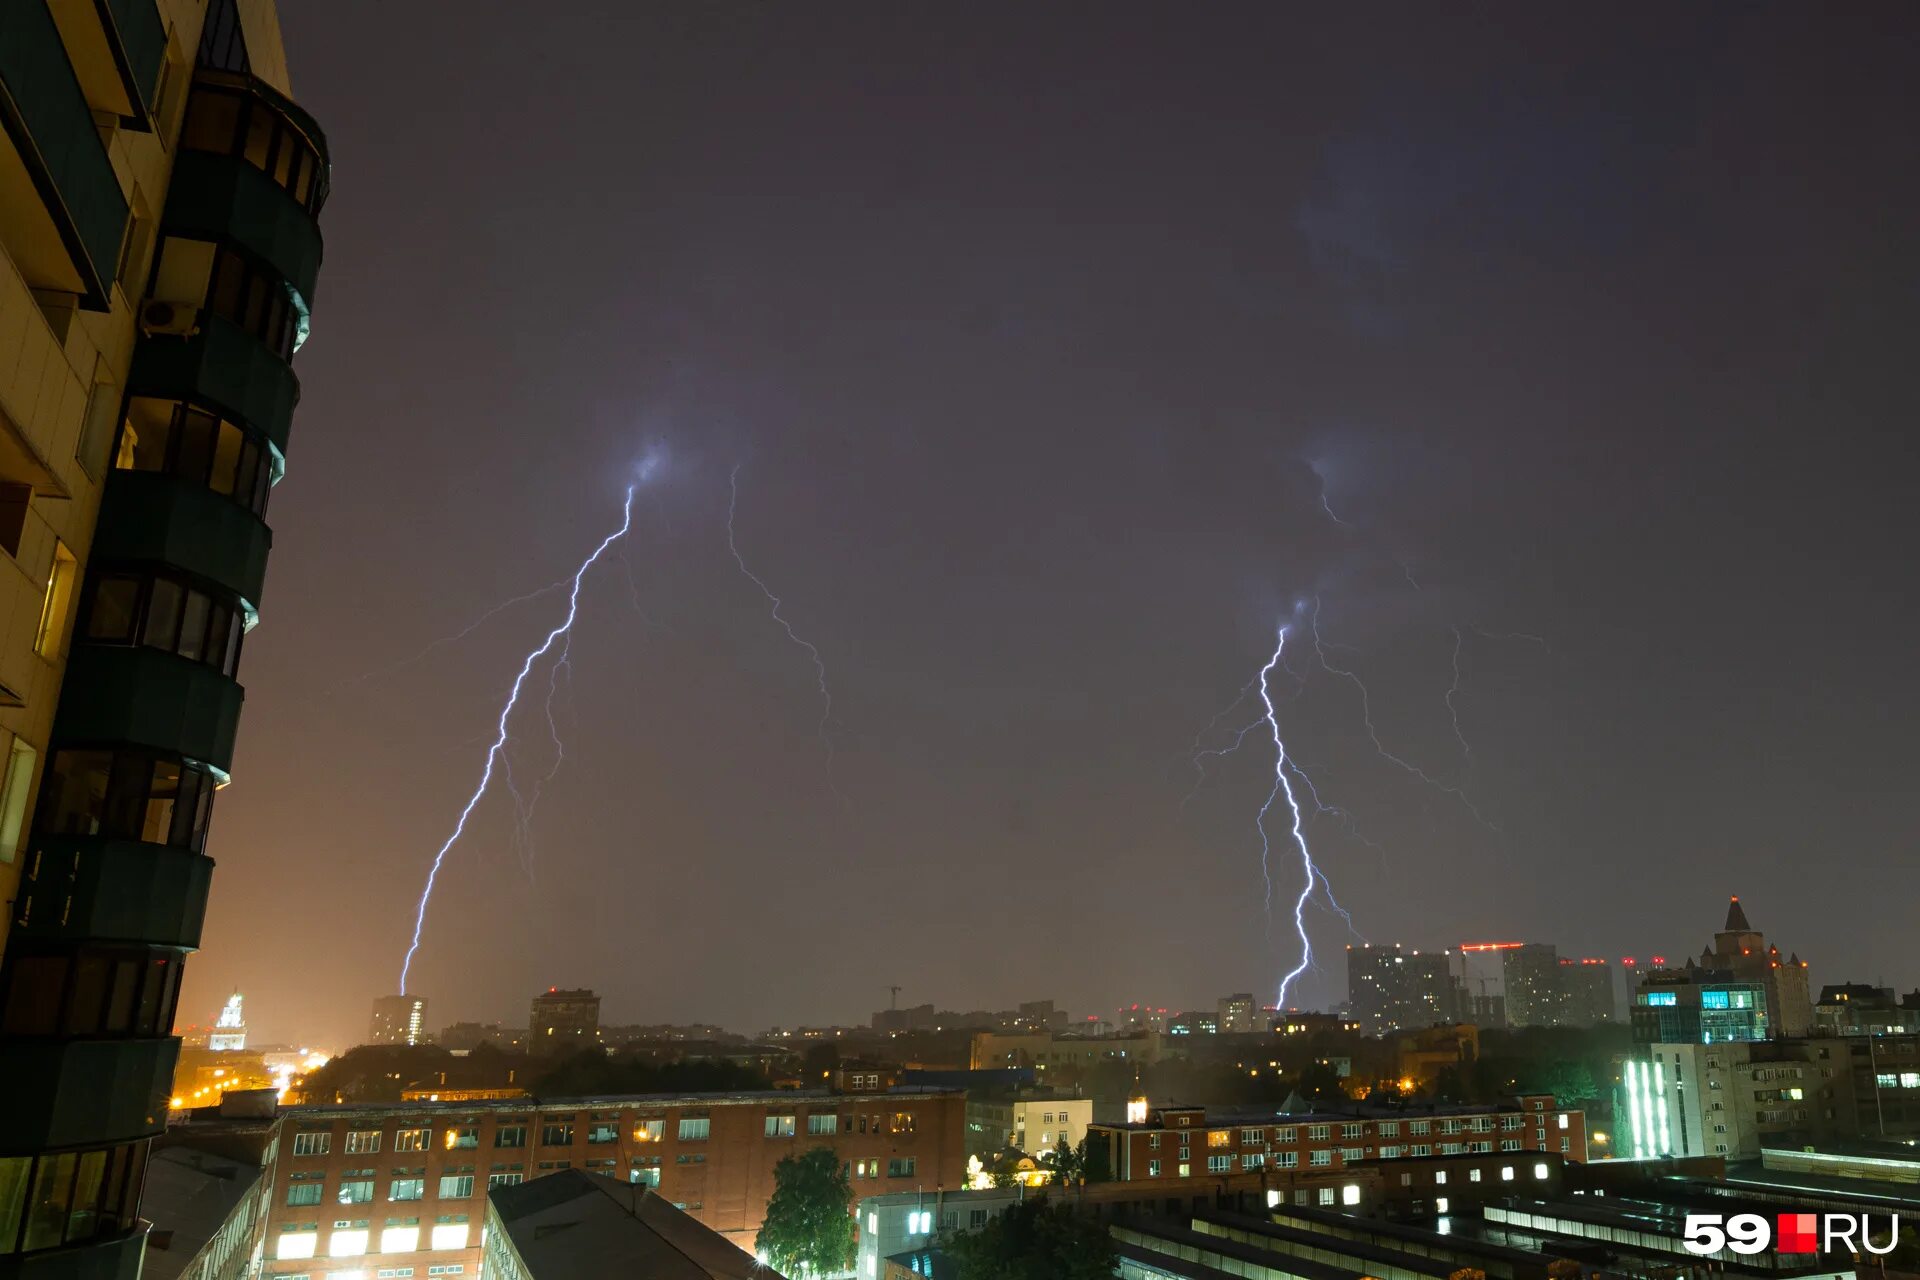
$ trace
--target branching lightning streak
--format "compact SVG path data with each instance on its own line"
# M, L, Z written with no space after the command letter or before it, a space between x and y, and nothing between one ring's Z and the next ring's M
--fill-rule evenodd
M1471 627L1475 633L1490 639L1503 640L1517 640L1536 644L1549 653L1553 653L1548 641L1540 636L1528 633L1490 631L1477 627Z
M1289 761L1268 684L1273 669L1281 664L1288 628L1283 625L1278 629L1276 648L1259 675L1259 690L1275 750L1274 784L1255 821L1262 841L1262 868L1266 883L1266 903L1270 917L1273 889L1270 862L1270 842L1266 825L1267 816L1277 798L1284 794L1291 816L1291 836L1301 855L1304 874L1303 885L1294 905L1294 920L1301 947L1300 961L1281 979L1276 1006L1284 1011L1290 986L1313 964L1311 942L1304 920L1304 911L1317 879L1325 881L1315 863L1302 828L1302 814L1289 777Z
M1200 748L1200 738L1196 738L1194 751L1191 757L1191 762L1196 774L1196 780L1181 801L1179 807L1183 810L1204 785L1207 777L1205 760L1220 758L1234 753L1244 742L1247 735L1265 723L1264 716L1236 729L1232 742L1227 746L1219 748Z
M1319 481L1319 495L1321 508L1338 527L1351 533L1359 531L1355 525L1339 516L1331 506L1326 487L1326 480L1311 462L1309 466ZM1410 587L1417 591L1422 589L1407 561L1382 547L1380 552L1397 567Z
M1452 653L1452 683L1446 693L1444 700L1450 715L1453 731L1463 750L1467 762L1471 767L1473 760L1473 749L1462 731L1457 705L1455 700L1460 691L1462 680L1460 661L1463 642L1462 628L1455 626L1451 628L1454 641Z
M534 600L551 592L567 586L569 579L564 577L551 583L494 605L457 632L432 640L412 655L393 663L336 682L331 688L335 691L402 670L423 660L438 650L463 640L499 614L517 605Z
M818 733L825 751L829 786L844 806L847 802L833 781L832 772L834 749L830 731L832 700L824 661L817 647L798 634L782 612L783 602L770 588L767 583L750 569L737 545L735 534L735 519L738 495L738 476L743 464L735 463L730 476L730 496L727 519L727 537L729 549L741 573L759 589L769 602L773 620L782 628L789 640L807 653L815 669L823 707L818 726Z
M406 993L411 963L418 950L430 897L447 854L464 833L469 818L491 785L496 765L505 759L509 722L527 678L538 661L552 651L557 643L568 641L577 615L582 582L588 572L606 550L631 530L632 508L636 484L626 488L621 527L605 537L581 563L572 576L568 607L564 620L547 634L542 643L526 655L499 715L495 737L488 749L481 779L461 811L452 833L434 855L417 910L415 924L400 976L400 992Z
M1500 830L1498 826L1487 819L1463 790L1437 780L1417 766L1386 750L1380 739L1370 711L1370 694L1364 681L1351 669L1335 666L1328 656L1329 644L1322 639L1318 623L1321 604L1316 596L1311 617L1311 625L1317 657L1324 669L1351 681L1360 692L1363 723L1378 755L1428 785L1455 798L1483 825L1496 832Z

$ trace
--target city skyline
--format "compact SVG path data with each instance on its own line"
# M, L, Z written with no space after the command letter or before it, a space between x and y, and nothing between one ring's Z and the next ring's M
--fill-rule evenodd
M1893 453L1913 397L1888 346L1911 311L1915 252L1894 214L1913 173L1874 159L1899 146L1897 45L1799 13L1399 15L1407 38L1381 49L1367 18L1228 8L1175 30L1122 6L1091 31L1061 15L981 6L933 28L878 9L824 19L750 10L563 15L547 61L498 39L448 60L433 16L351 4L285 17L296 88L351 160L329 208L325 321L304 351L300 482L275 495L274 622L248 645L248 717L209 850L223 868L186 1004L202 1010L235 985L345 1036L394 981L421 878L472 784L506 683L565 600L542 595L411 661L506 600L559 580L618 518L621 489L651 447L667 460L635 509L635 535L589 578L557 712L568 755L539 802L527 872L498 794L450 854L414 972L448 1018L513 1006L524 988L586 983L641 1016L754 1025L830 1018L892 982L966 1008L1000 985L950 962L1053 964L1057 999L1098 1008L1110 991L1268 990L1296 957L1264 914L1255 818L1274 765L1258 734L1195 783L1193 742L1271 652L1274 627L1316 596L1332 665L1364 679L1380 746L1472 801L1420 781L1375 752L1354 683L1299 651L1302 687L1275 685L1289 746L1331 806L1309 832L1358 935L1379 941L1545 935L1575 956L1690 948L1702 907L1737 888L1836 979L1898 978L1904 953L1874 904L1803 891L1813 865L1871 882L1911 848L1897 737L1920 693L1897 639L1911 630ZM742 463L736 541L833 677L827 763L816 674L727 552L728 475ZM1323 959L1301 1003L1335 1000L1345 921L1315 905L1306 918ZM522 721L525 769L544 778L543 679ZM985 906L1010 892L1049 909L1010 916ZM512 14L481 5L475 29L512 29Z
M325 1044L337 1050L356 1044L389 1042L393 1034L380 1026L406 1020L390 1010L419 1006L413 1020L422 1043L438 1039L439 1032L454 1025L529 1030L523 1010L554 995L586 994L599 1003L601 996L590 983L576 994L550 983L498 1008L480 1010L457 994L445 998L461 1012L422 1017L430 1001L438 1011L442 997L437 993L388 994L372 997L374 1032L353 1031L336 1037L309 1034L311 1027L273 1037L278 1043ZM1404 947L1407 956L1451 954L1453 960L1444 966L1459 994L1459 1005L1446 1005L1446 1021L1503 1023L1497 1009L1477 1009L1470 997L1487 995L1489 981L1497 987L1496 999L1511 999L1512 972L1500 973L1496 959L1518 948L1556 952L1555 944L1543 940L1457 943L1442 947ZM750 1039L781 1028L836 1027L860 1030L877 1029L887 1006L854 1007L858 1002L849 995L850 1004L822 1018L780 1018L769 1023L733 1024L702 1016L657 1016L654 1008L616 1002L612 1012L598 1018L601 1027L714 1026ZM1241 995L1224 991L1213 996L1199 994L1083 1006L1057 1006L1066 1021L1059 1029L1071 1034L1099 1024L1124 1032L1130 1012L1167 1021L1183 1014L1212 1016ZM1559 955L1555 963L1567 969L1601 966L1617 1006L1613 1020L1623 1026L1636 984L1652 972L1681 971L1708 958L1685 945L1671 947L1672 955L1649 949L1635 955L1603 956ZM1026 998L1044 993L1038 985L1016 986L1005 997L956 1002L917 998L911 991L895 1009L905 1014L924 1007L960 1017L992 1013L1015 1019L1029 1012ZM1813 990L1861 982L1868 990L1880 986L1884 978L1834 978L1824 974ZM1317 1013L1350 1010L1351 973L1339 996ZM1479 951L1495 957L1497 967L1474 974L1466 958ZM1893 992L1920 991L1920 978L1905 976L1890 980ZM1276 1017L1282 1012L1269 1000L1253 999L1256 1011ZM298 1011L280 1011L276 1029L301 1022ZM1516 1012L1505 1024L1521 1026L1540 1023ZM182 1012L182 1029L208 1026L192 1019ZM1740 898L1734 895L1729 910L1744 914ZM900 993L888 988L889 1000L900 1001ZM234 1001L230 994L223 1001L229 1011ZM1586 1025L1584 1015L1572 1025ZM1040 1001L1053 1010L1054 1000Z

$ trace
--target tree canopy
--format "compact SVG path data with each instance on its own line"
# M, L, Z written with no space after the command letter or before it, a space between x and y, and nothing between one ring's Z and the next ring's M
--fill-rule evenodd
M851 1215L851 1185L834 1150L822 1145L802 1154L785 1156L775 1167L775 1187L755 1246L771 1267L795 1279L843 1272L853 1264L856 1239L855 1223Z
M1115 1272L1115 1253L1105 1226L1095 1219L1075 1215L1068 1207L1051 1205L1044 1196L1015 1205L977 1231L955 1237L944 1249L956 1264L959 1280L1108 1280Z

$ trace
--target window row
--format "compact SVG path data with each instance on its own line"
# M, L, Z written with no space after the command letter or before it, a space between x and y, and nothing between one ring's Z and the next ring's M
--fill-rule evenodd
M0 1255L38 1251L121 1234L135 1227L147 1143L142 1141L108 1148L34 1156L0 1156Z
M326 197L328 186L326 166L309 140L271 104L243 92L201 84L194 88L180 142L181 149L242 157L292 195L309 213L317 214Z
M413 1252L423 1248L434 1251L468 1248L469 1226L465 1215L458 1215L452 1220L444 1218L432 1226L423 1244L421 1226L416 1222L386 1225L375 1240L370 1222L341 1220L335 1223L327 1239L325 1256L335 1258L362 1256L375 1251L385 1254ZM275 1242L275 1258L279 1260L311 1259L319 1255L319 1224L284 1224Z
M276 273L223 244L214 253L213 267L205 303L206 309L234 323L256 337L284 361L290 361L304 337L304 318L289 286Z
M124 1038L161 1038L171 1032L182 963L174 953L143 949L85 946L75 950L32 951L23 946L14 950L0 976L0 1035Z
M80 635L86 642L111 645L139 645L168 652L215 669L230 679L236 674L247 612L235 601L186 584L171 577L147 573L95 569L86 589Z
M274 448L263 439L210 411L187 403L150 397L133 397L128 404L114 461L118 469L166 473L231 498L256 515L264 515L270 492L284 465Z
M449 1151L477 1149L481 1144L481 1127L477 1124L446 1125L436 1145L429 1127L397 1129L393 1134L395 1152L420 1152L439 1147ZM544 1121L537 1126L540 1146L573 1146L582 1130L588 1145L616 1144L621 1138L621 1123L611 1117L582 1125L571 1119ZM497 1149L525 1149L535 1125L523 1119L515 1123L495 1123L492 1146ZM316 1156L331 1153L333 1135L325 1130L295 1133L291 1153L296 1156ZM354 1130L343 1135L346 1154L378 1154L384 1134L379 1130ZM703 1116L685 1116L676 1121L676 1137L683 1142L703 1142L711 1139L711 1118ZM631 1140L644 1144L664 1142L666 1120L642 1119L632 1122ZM798 1116L777 1113L764 1118L764 1137L794 1137L798 1128ZM842 1118L834 1112L807 1115L805 1131L810 1136L834 1135L840 1130ZM872 1117L872 1132L914 1133L914 1116L905 1112L892 1115L890 1125L878 1116ZM868 1132L868 1116L858 1116L859 1132ZM845 1117L846 1132L855 1132L855 1117Z
M41 834L99 836L176 846L199 853L204 847L212 797L219 783L216 773L204 767L135 750L65 749L53 753L34 825Z

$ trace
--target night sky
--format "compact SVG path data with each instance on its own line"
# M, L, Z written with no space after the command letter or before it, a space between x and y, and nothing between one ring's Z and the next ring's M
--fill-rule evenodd
M503 796L489 797L447 860L413 979L437 1026L462 1017L522 1022L535 989L594 986L608 1021L859 1022L889 997L967 1010L1050 996L1083 1013L1137 1000L1197 1008L1238 989L1270 998L1289 963L1297 861L1276 847L1277 924L1267 932L1254 818L1274 775L1260 731L1191 794L1193 741L1268 658L1276 627L1317 595L1330 658L1365 678L1381 744L1439 782L1430 787L1373 752L1355 685L1318 667L1300 630L1273 688L1289 746L1350 822L1322 816L1309 835L1360 936L1421 947L1524 937L1578 956L1698 952L1737 891L1758 928L1812 962L1812 980L1913 983L1914 461L1920 21L1908 5L1501 6L714 4L413 5L359 1L284 6L295 93L331 136L327 245L262 618L245 652L246 721L209 844L220 871L180 1017L200 1021L238 984L259 1037L352 1040L396 977L426 865L468 797L512 673L566 606L549 593L396 670L500 601L559 579L619 521L622 491L649 450L665 462L636 502L634 535L588 577L557 713L567 756L541 797L528 870ZM739 463L738 546L825 661L833 697L830 775L814 673L727 552L728 473ZM1307 1006L1343 996L1345 923L1317 906L1307 918L1326 964L1299 992ZM515 723L519 780L549 771L543 666ZM1222 747L1255 713L1244 701L1201 744Z

